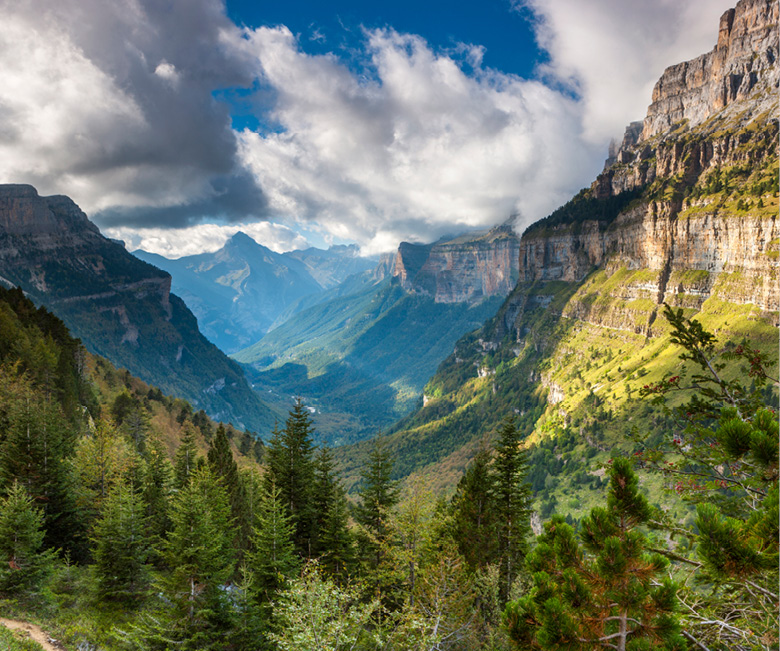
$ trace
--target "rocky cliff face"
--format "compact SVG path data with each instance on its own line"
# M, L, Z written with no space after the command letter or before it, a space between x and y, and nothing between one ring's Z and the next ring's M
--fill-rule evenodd
M718 46L710 53L667 69L654 91L653 102L643 123L631 124L618 151L612 151L607 167L589 189L556 214L528 229L521 241L520 279L525 282L559 280L578 283L597 266L610 274L621 268L649 271L638 285L618 288L627 300L641 299L698 307L714 293L735 304L752 303L768 314L780 310L780 292L777 281L778 237L776 174L778 127L776 122L778 70L775 60L778 49L778 3L765 0L743 0L721 18ZM593 205L611 204L616 207L612 215L593 217ZM623 325L632 330L637 328L628 318ZM577 313L586 318L588 310L580 309ZM776 324L777 314L768 315Z
M680 371L678 352L662 314L662 303L683 307L722 343L747 339L773 359L777 358L779 228L778 223L777 0L742 0L721 21L717 47L711 53L668 69L656 88L646 120L630 124L621 143L611 148L603 174L571 201L525 231L519 245L519 281L494 317L478 331L462 338L425 387L426 405L400 423L387 439L398 468L438 475L469 458L484 432L496 431L506 414L516 414L519 430L531 440L572 433L592 446L622 444L635 426L662 436L668 432L662 418L640 421L642 411L652 409L643 401L637 402L637 390ZM599 430L602 444L587 431L593 425ZM431 450L421 461L420 449Z
M0 282L9 286L19 285L36 303L44 305L62 319L87 348L173 395L186 398L216 418L257 429L270 425L272 415L250 388L239 368L199 333L196 319L179 298L170 293L171 277L166 273L130 255L122 245L105 238L73 201L66 197L40 197L34 187L22 185L0 185Z
M721 16L717 44L713 50L692 60L669 67L656 84L642 133L642 140L647 140L666 131L674 124L682 120L689 120L689 126L696 126L734 102L746 99L759 87L769 89L777 87L778 69L776 62L778 51L778 2L771 0L740 0L734 9L729 10Z
M406 290L431 296L439 303L474 303L488 297L507 295L517 283L519 264L519 241L510 225L506 224L476 236L465 236L432 245L418 245L402 243L396 256L393 274Z

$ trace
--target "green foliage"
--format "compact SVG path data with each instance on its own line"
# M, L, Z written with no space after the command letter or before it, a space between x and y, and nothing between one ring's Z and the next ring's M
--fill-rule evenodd
M359 639L373 637L367 629L373 615L380 605L377 600L364 601L361 588L351 585L339 586L324 575L316 562L310 561L304 568L300 578L293 581L289 589L280 595L275 614L275 626L271 637L282 651L309 651L316 648L325 651L342 651L354 648Z
M333 575L345 575L349 569L352 569L355 561L354 540L349 528L349 515L345 492L335 473L332 453L328 447L321 447L315 459L315 475L313 497L313 503L315 515L315 531L313 539L312 555L319 558L323 568Z
M367 465L362 475L362 481L358 492L360 500L354 512L355 520L363 527L364 535L361 540L361 552L365 558L372 558L377 567L382 558L381 546L387 539L388 531L387 522L390 511L398 501L398 485L392 478L393 462L389 452L382 439L376 438Z
M458 545L460 553L472 570L484 567L496 561L498 555L497 514L494 507L495 487L495 479L490 470L491 453L487 447L483 446L479 450L466 470L457 487L451 503L452 518L452 534Z
M174 496L171 513L172 527L165 545L165 558L171 573L162 578L162 584L173 611L169 614L171 629L165 634L179 640L180 648L189 649L219 648L219 624L226 616L225 596L221 588L233 574L235 551L232 546L232 524L226 491L209 469L204 467L195 470L188 484Z
M235 547L240 550L246 550L252 525L247 509L246 498L239 477L238 466L233 456L225 427L220 423L214 438L210 443L207 457L209 466L212 472L221 482L227 493L229 499L232 517L235 524Z
M276 427L268 446L266 479L269 488L274 485L278 490L295 527L294 539L297 551L304 557L310 557L314 533L315 517L312 500L314 485L314 449L312 441L313 426L308 410L301 399L297 399L293 408L290 412L284 428L280 433Z
M294 537L295 528L282 500L281 491L272 484L265 491L260 503L250 541L251 545L247 560L247 566L253 575L252 590L258 601L271 601L277 592L285 587L300 565L300 559L295 550Z
M175 474L175 487L179 490L189 484L191 477L198 465L198 455L195 440L194 431L189 427L185 427L184 435L176 452L174 468Z
M149 542L146 534L147 524L144 514L144 504L132 486L122 482L112 488L102 505L100 517L95 524L93 534L95 570L98 578L99 594L104 598L126 601L137 598L146 585L148 580L145 564L149 554Z
M627 459L615 459L610 470L610 484L606 509L596 508L582 523L581 543L561 516L553 516L526 562L533 575L533 586L528 595L508 605L505 616L510 635L518 648L567 649L572 651L602 648L631 649L648 648L685 649L677 616L676 585L658 576L669 564L662 556L647 553L647 539L638 528L647 523L651 513L648 503L638 490L638 481Z
M695 367L688 380L688 369L644 388L643 393L660 403L679 393L688 398L672 411L676 429L669 444L645 450L643 456L648 467L676 480L674 491L684 499L698 504L694 523L687 536L696 542L694 562L700 581L710 583L710 590L696 595L689 626L696 639L706 644L726 644L739 649L760 643L760 648L772 648L777 639L778 531L778 423L775 410L764 407L764 388L773 380L768 372L776 361L747 343L720 348L714 336L698 322L666 307L666 316L673 329L672 340L683 348L680 358ZM737 596L744 605L730 612L726 626L723 601ZM679 533L679 527L667 517L659 525ZM734 363L742 363L741 374L728 373Z
M7 593L34 588L39 583L46 571L50 569L54 556L53 552L43 550L44 534L43 528L44 520L42 511L34 506L34 502L20 483L15 481L11 486L6 497L0 500L0 563L0 591Z
M508 417L503 423L495 446L496 454L494 465L494 493L493 506L497 531L498 559L501 570L501 586L502 596L506 598L512 585L517 577L520 566L527 551L527 540L531 533L530 522L532 493L530 485L526 483L527 465L526 453L520 446L521 441L514 417Z
M379 429L387 427L414 408L426 382L462 335L479 326L496 312L502 301L501 297L492 297L476 305L436 303L433 297L409 294L389 278L375 285L370 275L346 291L333 289L328 300L304 310L270 332L253 346L234 355L236 359L250 366L248 372L255 386L282 395L306 394L321 415L317 422L320 439L338 445L368 439Z
M43 651L43 648L36 642L31 639L22 637L17 635L9 629L0 625L0 647L7 651Z

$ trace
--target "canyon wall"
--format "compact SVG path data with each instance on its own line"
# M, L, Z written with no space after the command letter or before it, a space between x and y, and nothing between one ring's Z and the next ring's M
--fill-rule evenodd
M518 279L519 267L519 239L508 223L482 234L465 236L431 245L417 245L402 243L396 256L393 274L407 291L433 296L438 303L475 303L485 298L495 296L506 296L514 287Z
M556 219L548 218L528 228L520 243L520 280L527 283L556 280L579 283L597 267L609 275L620 269L648 271L611 292L626 300L650 299L657 305L665 302L697 308L714 293L733 304L756 304L775 325L780 302L778 279L777 148L778 144L777 103L778 2L763 0L743 0L721 18L718 44L711 53L667 69L657 84L644 122L630 124L620 147L612 150L603 174ZM629 197L612 218L588 218L587 202L619 201L621 197ZM649 324L637 328L624 318L624 328L647 331ZM572 317L584 311L570 310Z

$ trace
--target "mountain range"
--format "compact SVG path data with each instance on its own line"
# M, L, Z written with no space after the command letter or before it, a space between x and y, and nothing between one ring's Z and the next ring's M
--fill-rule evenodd
M140 250L134 252L135 256L169 273L173 279L172 290L181 297L196 316L202 333L223 351L231 353L253 344L269 330L283 313L305 296L315 297L341 282L349 275L373 268L377 261L358 256L357 247L341 245L327 250L313 248L279 254L260 244L242 232L237 232L218 251L172 259Z
M204 409L212 418L259 432L269 431L277 415L250 387L240 367L201 334L196 318L179 297L171 293L171 277L166 273L134 257L119 243L105 238L73 201L65 196L41 197L30 185L0 185L0 282L7 286L19 286L36 304L44 306L60 318L91 352L105 357L168 394L187 399L198 409Z
M717 44L711 52L667 69L656 85L645 120L628 126L623 141L611 151L603 172L571 201L525 231L519 242L519 280L494 317L478 330L463 337L424 388L424 404L392 428L386 438L400 476L422 472L441 485L453 485L484 437L493 434L503 417L514 413L528 442L549 442L549 451L534 446L531 464L543 469L533 485L540 503L568 494L575 517L592 505L579 497L583 489L572 477L582 476L585 486L591 469L619 448L631 448L632 431L663 433L666 419L638 396L640 388L682 370L662 312L665 303L697 319L724 344L748 339L777 360L779 291L778 284L778 233L777 3L744 0L721 18ZM355 478L370 446L363 444L338 450L345 474ZM556 455L549 464L542 453Z
M518 278L518 238L508 224L483 233L473 233L425 245L402 242L394 256L388 256L372 271L354 275L321 296L302 298L297 312L254 344L232 356L246 366L254 386L267 398L283 401L296 392L318 411L317 428L322 437L337 445L367 438L409 413L421 399L425 383L459 338L491 318Z

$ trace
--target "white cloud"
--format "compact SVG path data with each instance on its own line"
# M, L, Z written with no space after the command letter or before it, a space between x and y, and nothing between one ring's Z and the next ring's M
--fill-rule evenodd
M452 57L432 51L420 37L383 30L366 34L372 78L358 77L334 57L305 55L287 28L260 28L248 34L247 47L256 55L264 80L278 94L272 115L284 130L264 135L246 130L241 135L240 156L262 184L272 212L314 219L338 237L353 237L371 252L395 245L400 239L430 239L467 228L492 226L518 211L529 220L542 217L590 179L603 157L603 147L582 143L576 103L542 84L482 68L470 77ZM472 48L464 53L471 63L479 66L481 50Z
M252 222L226 225L203 224L174 230L167 228L112 227L104 230L105 236L124 241L126 248L131 251L139 249L171 258L175 258L206 252L212 252L221 248L229 238L239 231L243 232L259 243L277 252L282 252L307 248L309 244L306 239L286 226L270 222Z
M109 1L99 0L24 0L0 0L0 147L0 182L30 182L44 194L69 194L91 215L107 210L105 221L158 220L163 212L170 224L184 224L202 217L197 208L211 210L211 216L246 219L250 215L263 213L264 199L252 179L237 168L235 138L226 106L215 101L211 92L220 87L252 82L241 54L225 44L223 33L238 29L226 18L220 0L173 0L163 3L152 0ZM230 187L233 195L228 197L223 188Z

